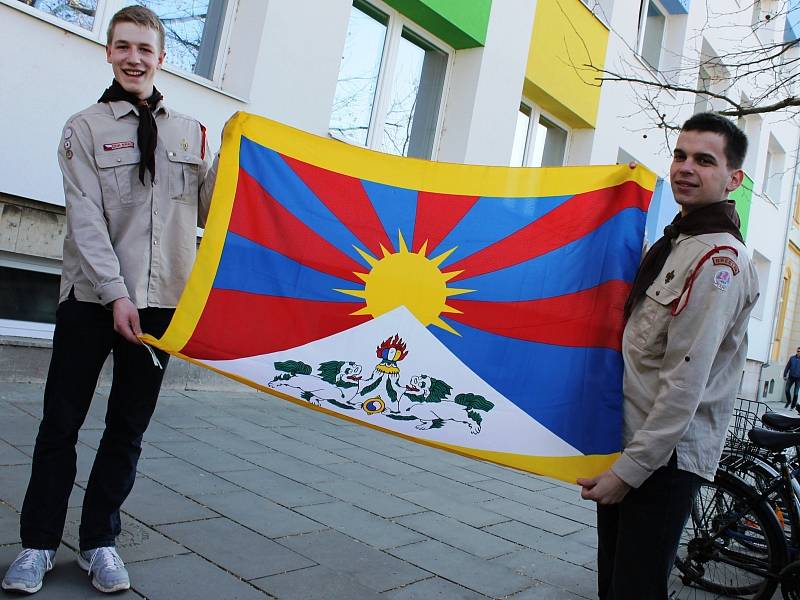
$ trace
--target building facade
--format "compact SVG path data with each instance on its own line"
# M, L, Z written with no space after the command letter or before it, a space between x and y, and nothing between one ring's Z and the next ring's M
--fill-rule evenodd
M201 118L216 149L224 122L237 110L256 113L304 130L384 152L448 162L521 166L578 165L639 161L665 179L676 132L657 127L652 115L663 111L678 124L697 110L725 108L693 90L722 91L739 99L752 98L754 82L724 74L724 59L737 38L760 43L796 38L797 19L784 0L741 0L750 6L730 11L730 0L469 0L138 0L160 14L167 27L167 64L157 84L171 107ZM0 110L10 117L0 147L0 335L12 340L51 337L64 227L63 193L55 154L60 130L67 118L96 99L112 78L103 58L105 34L111 14L132 0L0 0L0 56L13 57L4 71L4 88L16 93L0 95ZM752 144L745 167L749 182L738 198L749 246L759 271L762 295L751 322L749 359L741 394L753 397L759 393L765 364L772 360L776 340L789 339L800 323L794 314L794 299L800 275L800 253L784 256L792 220L798 128L795 121L783 114L751 115L741 120ZM646 225L650 242L678 210L666 184L660 184ZM668 92L654 100L651 85L596 79L608 71L669 83L680 79L688 91Z

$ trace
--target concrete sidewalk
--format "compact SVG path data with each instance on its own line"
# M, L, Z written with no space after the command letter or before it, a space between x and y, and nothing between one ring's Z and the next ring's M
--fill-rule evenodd
M580 500L578 488L418 445L244 389L240 392L163 392L147 435L136 484L124 507L123 530L117 546L130 571L134 589L117 597L159 600L237 599L328 600L474 600L492 598L567 600L596 597L594 506ZM0 569L4 570L19 550L18 516L30 472L30 461L41 408L42 385L1 383L0 388ZM66 600L105 596L94 590L74 560L82 495L103 426L106 390L100 390L80 435L77 483L72 494L63 546L58 552L55 566L36 598Z

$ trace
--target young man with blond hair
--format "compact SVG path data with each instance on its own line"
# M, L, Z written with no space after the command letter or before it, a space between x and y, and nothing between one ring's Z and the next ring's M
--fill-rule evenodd
M128 573L114 546L120 530L120 507L132 489L143 436L154 410L168 356L156 350L159 366L138 338L143 330L158 337L165 331L194 262L197 226L205 224L213 181L205 129L198 121L167 108L153 81L165 59L165 31L155 13L141 6L127 6L114 15L109 25L106 52L115 80L96 103L70 118L63 129L57 156L63 175L67 221L60 292L51 360L44 395L43 417L36 440L30 479L21 514L22 551L10 566L2 582L3 589L31 593L39 590L63 536L68 501L76 474L76 444L104 362L113 350L113 379L109 395L104 430L85 491L79 533L78 564L89 573L94 587L106 593L130 588Z

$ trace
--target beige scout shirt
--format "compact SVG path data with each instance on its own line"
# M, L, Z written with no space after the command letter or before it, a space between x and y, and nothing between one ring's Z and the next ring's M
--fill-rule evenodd
M187 280L196 254L196 226L203 226L208 213L215 172L209 172L210 156L205 134L198 121L168 109L160 101L155 112L158 134L155 162L155 181L151 184L150 171L145 171L145 185L138 180L140 151L137 143L138 109L126 101L94 104L70 118L63 131L58 153L64 184L67 221L67 232L64 243L60 301L64 301L73 287L76 300L107 304L121 297L129 297L137 307L175 307Z
M622 348L624 364L624 451L611 470L632 487L638 487L658 468L665 465L677 448L677 467L713 481L746 357L748 318L758 296L757 276L744 245L727 232L693 236L681 235L672 242L672 249L664 267L633 312L625 328ZM716 252L702 264L689 293L683 286L703 257L716 246L729 246L737 249ZM679 313L672 316L673 306L676 302Z

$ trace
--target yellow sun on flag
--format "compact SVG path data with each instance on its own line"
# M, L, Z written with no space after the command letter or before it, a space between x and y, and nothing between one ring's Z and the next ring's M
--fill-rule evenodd
M456 271L444 273L438 267L455 249L455 247L433 258L426 257L427 242L425 242L417 253L410 252L401 233L399 239L399 251L393 254L381 245L383 258L377 259L358 248L355 248L371 267L369 273L353 273L366 283L363 290L338 289L337 291L366 300L366 306L351 314L358 315L370 315L375 318L401 306L405 306L424 326L433 325L453 333L458 333L439 317L444 313L458 313L462 312L447 305L448 297L470 292L475 290L451 288L447 287L447 282L462 271Z

